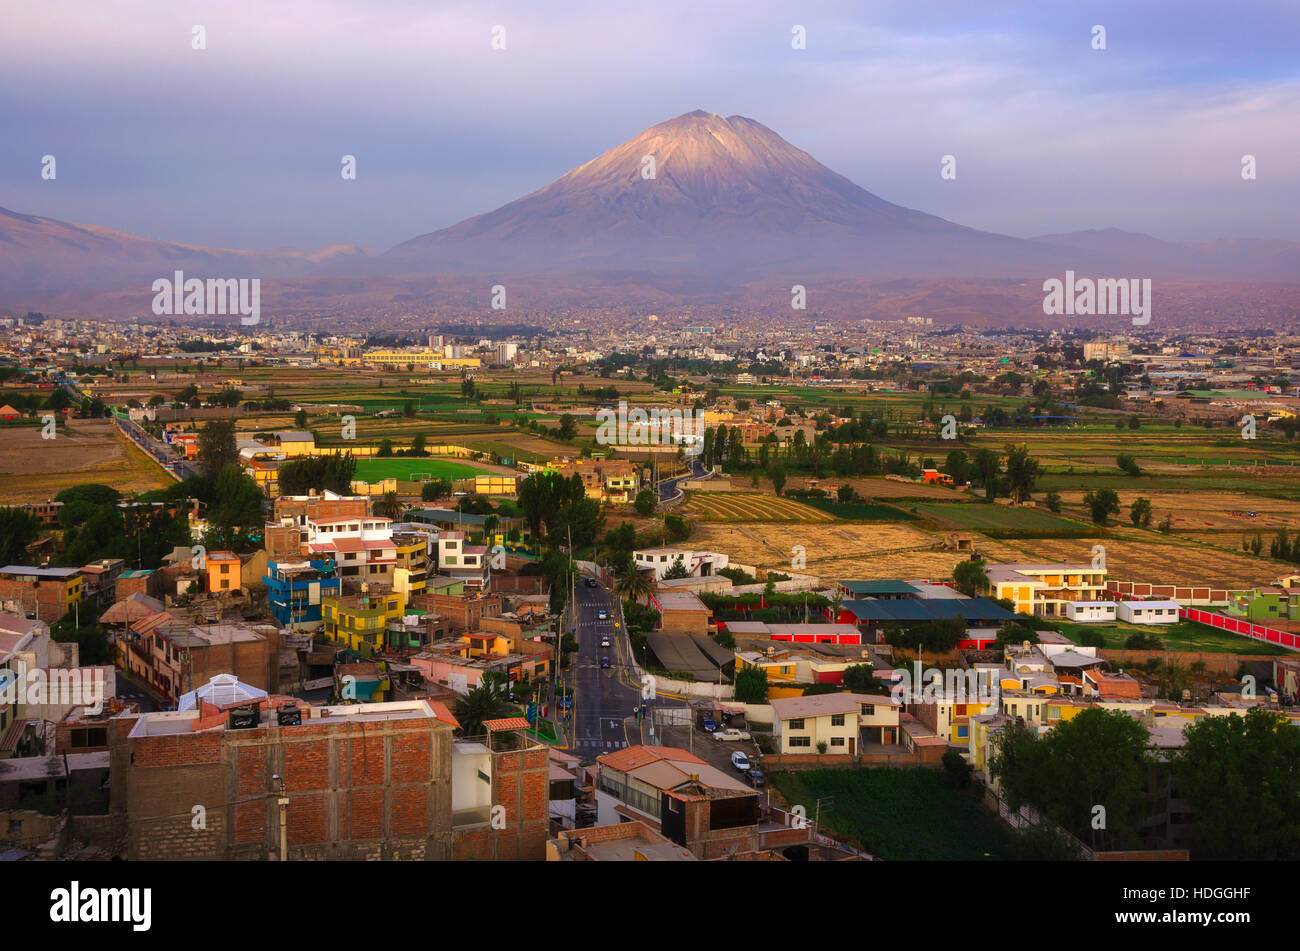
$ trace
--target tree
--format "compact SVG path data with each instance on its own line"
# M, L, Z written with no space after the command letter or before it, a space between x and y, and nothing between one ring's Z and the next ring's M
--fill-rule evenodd
M838 501L846 504L852 501L856 493L851 484L846 484L838 487L836 491Z
M1132 523L1136 526L1144 527L1149 527L1152 517L1152 508L1150 500L1143 497L1139 497L1131 504L1129 514Z
M944 468L947 474L953 479L954 485L962 487L969 479L970 464L966 452L959 450L951 450L947 456Z
M784 467L778 465L772 467L769 473L775 493L780 496L786 483L787 477Z
M633 505L638 514L644 517L648 517L652 515L656 507L657 501L654 491L648 487L639 491L634 499Z
M986 492L985 498L990 501L995 497L996 479L1001 467L1001 460L998 454L992 450L983 448L976 453L973 460L973 465Z
M1050 512L1059 513L1062 507L1062 503L1061 496L1056 491L1050 491L1045 497L1045 503Z
M376 457L391 457L393 454L393 446L391 438L386 437L381 440L376 453Z
M1242 715L1206 717L1188 726L1184 732L1184 746L1172 764L1176 783L1192 814L1191 843L1193 859L1217 861L1285 861L1300 858L1300 730L1272 711L1257 707Z
M594 544L603 528L605 517L603 507L599 501L584 497L568 503L558 510L552 521L552 529L549 539L550 545L557 547L571 543L574 549L580 549Z
M616 576L613 588L622 600L638 603L644 599L648 598L654 589L649 577L639 571L633 566Z
M768 694L768 681L765 671L758 667L746 667L736 672L734 683L734 693L736 701L740 703L762 704L766 702Z
M303 408L296 411L294 418L294 422L295 428L302 430L306 428L308 419L306 411Z
M576 433L576 420L572 415L566 413L561 416L558 431L559 439L566 441L572 440Z
M25 509L13 507L0 508L0 562L4 565L27 564L27 548L38 539L40 532L40 524L38 519Z
M1006 465L1007 477L1012 501L1018 503L1023 502L1029 499L1035 484L1041 473L1041 467L1038 461L1030 456L1026 445L1006 446Z
M690 576L689 571L684 563L683 557L680 553L674 561L665 571L662 577L665 580L674 580L686 578Z
M433 478L423 483L421 487L421 501L434 501L451 495L454 487L450 481L439 478Z
M879 693L883 685L879 679L875 677L873 665L869 664L854 664L845 669L842 678L842 686L847 690L854 693Z
M1093 522L1100 525L1107 525L1110 515L1117 515L1120 511L1120 505L1118 495L1113 489L1103 488L1099 489L1090 489L1083 498L1083 503L1089 509Z
M484 721L494 719L511 712L512 708L500 691L496 682L486 679L481 685L470 690L456 701L454 712L455 718L459 722L461 735L465 737L479 736L485 732Z
M994 645L999 649L1004 649L1009 645L1018 645L1026 641L1032 644L1038 644L1040 639L1036 629L1029 622L1016 620L1006 622L998 629Z
M1140 476L1142 471L1134 456L1130 454L1120 454L1116 459L1116 463L1117 467L1132 477L1136 477Z
M227 549L235 551L251 550L256 547L249 536L263 526L262 494L255 481L234 464L225 467L217 476L208 513L208 533L203 540L209 548Z
M211 477L215 477L228 466L239 464L239 455L236 443L236 429L234 421L229 419L210 420L198 433L196 461L199 469Z
M999 779L1007 804L1015 812L1027 803L1077 837L1089 842L1094 849L1123 848L1138 842L1137 830L1151 758L1149 751L1150 738L1144 726L1124 712L1091 708L1057 725L1042 738L1021 723L1008 728L995 737L989 773ZM1095 806L1105 808L1105 827L1094 829Z
M373 504L374 515L381 517L385 517L396 520L404 510L405 506L401 501L396 491L390 491L384 493L382 497Z
M953 581L958 590L967 596L972 597L989 586L989 581L982 558L973 557L955 565L952 574Z
M427 441L427 436L422 432L416 434L413 440L409 455L420 457L428 456L428 454L425 448Z
M973 767L958 752L950 750L943 755L942 760L945 782L949 787L957 789L965 789L971 787Z

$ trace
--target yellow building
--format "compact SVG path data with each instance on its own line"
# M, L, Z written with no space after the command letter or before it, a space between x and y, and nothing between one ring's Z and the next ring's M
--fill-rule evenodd
M1108 600L1105 586L1107 573L1105 568L1086 565L1048 564L1000 564L989 566L986 570L993 598L1012 600L1018 613L1043 617L1067 617L1066 604L1072 602L1099 602Z
M481 475L475 477L474 486L474 493L481 495L515 497L517 493L518 477L510 475Z
M358 362L382 366L403 366L407 365L424 366L435 363L445 368L476 368L482 366L479 358L457 358L445 357L442 352L425 349L417 351L378 350L365 353Z
M238 591L241 586L241 561L235 553L226 550L207 553L206 560L207 590L212 593L229 593Z
M325 635L332 640L360 653L367 655L383 650L386 646L385 627L391 621L400 621L405 613L406 597L398 590L352 596L327 597L322 600L322 613Z

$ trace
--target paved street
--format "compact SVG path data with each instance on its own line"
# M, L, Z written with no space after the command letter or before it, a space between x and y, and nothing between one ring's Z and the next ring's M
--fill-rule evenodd
M584 759L589 759L640 741L637 722L632 710L641 702L639 688L629 686L622 681L634 679L627 666L628 647L624 631L615 629L615 612L610 594L602 588L589 588L580 580L576 590L579 650L571 659L572 665L566 676L568 684L575 687L575 705L571 712L572 736L571 752ZM603 649L599 645L601 635L609 635L612 647ZM601 669L599 665L601 656L610 657L610 669ZM602 608L608 614L604 620L598 617Z

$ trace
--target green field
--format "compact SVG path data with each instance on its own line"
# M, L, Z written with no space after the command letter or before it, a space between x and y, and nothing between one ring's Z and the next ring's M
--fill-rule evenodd
M847 521L916 521L918 516L894 506L868 503L842 503L829 499L813 499L799 498L798 501Z
M425 458L412 457L362 458L356 460L356 479L373 482L389 478L395 478L401 481L413 481L412 473L428 473L429 477L451 480L467 478L483 474L483 470L461 462L438 457Z
M1123 623L1100 625L1062 623L1058 629L1064 636L1078 642L1082 631L1088 629L1100 632L1105 639L1104 649L1124 649L1125 640L1134 633L1141 633L1158 637L1169 651L1207 653L1222 653L1272 656L1288 653L1286 649L1189 621L1181 621L1175 624L1166 626L1134 625Z
M920 768L880 769L835 769L772 773L768 778L791 805L803 804L810 819L814 816L817 798L833 797L833 805L821 811L821 825L828 833L884 860L974 860L1010 858L1013 835L973 798L947 786L941 770Z
M995 504L975 503L935 503L917 502L910 505L919 515L963 529L978 530L1034 531L1055 532L1076 532L1088 530L1089 526L1039 509L1017 508Z

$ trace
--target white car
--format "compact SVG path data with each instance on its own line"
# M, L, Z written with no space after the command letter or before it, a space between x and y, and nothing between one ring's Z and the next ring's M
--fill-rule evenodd
M733 728L716 731L712 735L715 740L722 741L739 741L752 739L750 733ZM734 757L739 754L733 754L733 761Z
M745 753L738 751L731 753L731 762L734 768L741 772L747 772L752 768L749 760Z

